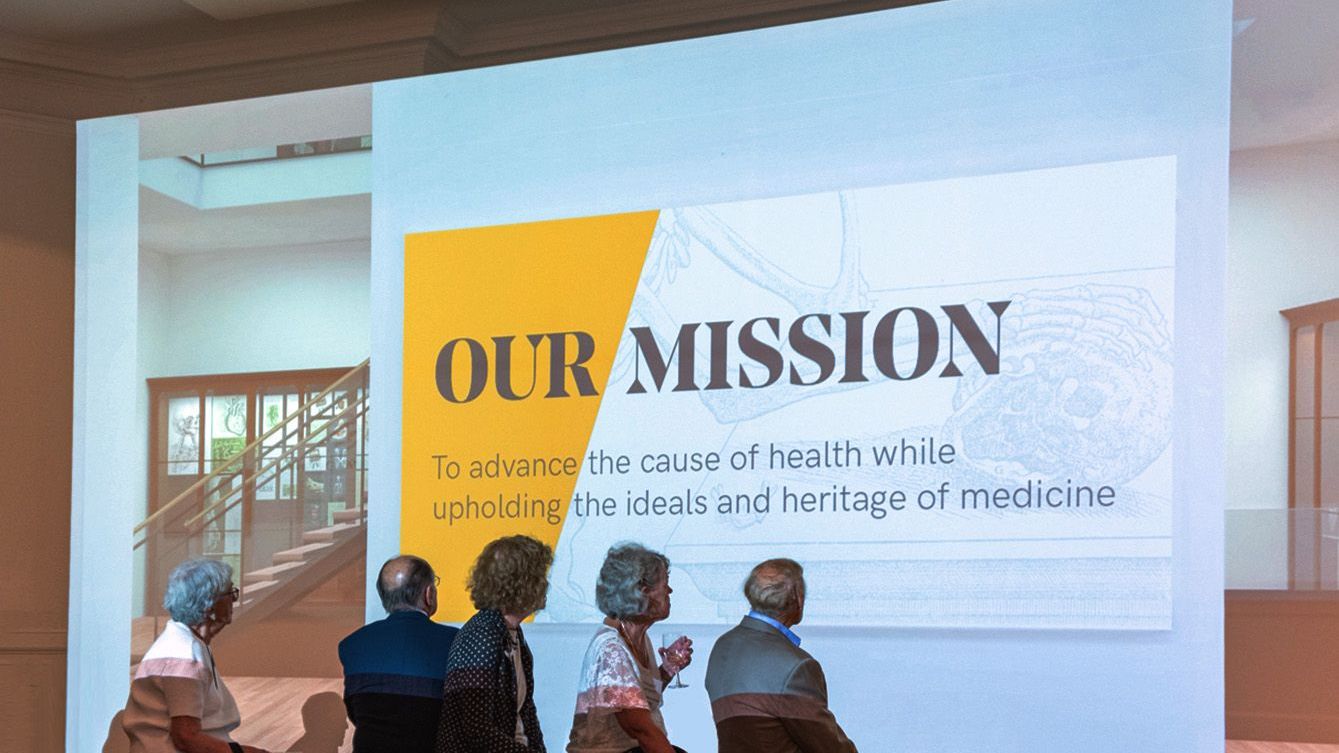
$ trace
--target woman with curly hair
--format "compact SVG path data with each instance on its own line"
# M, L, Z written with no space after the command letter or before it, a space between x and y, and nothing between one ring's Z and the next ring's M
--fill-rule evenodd
M684 635L660 653L663 661L657 665L647 632L651 625L670 616L669 560L663 555L632 542L611 547L601 568L596 589L597 607L607 616L590 643L584 659L572 730L567 748L568 753L683 753L669 742L661 711L663 686L692 661L692 641Z
M500 538L486 545L474 563L466 582L474 605L479 611L456 634L447 662L442 710L437 739L437 753L546 753L533 698L533 660L520 625L531 614L544 607L548 585L548 570L554 558L551 547L533 538L519 535Z

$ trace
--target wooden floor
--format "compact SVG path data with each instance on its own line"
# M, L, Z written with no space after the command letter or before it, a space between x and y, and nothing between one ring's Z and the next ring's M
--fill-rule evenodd
M275 752L290 751L305 753L349 753L352 749L352 730L349 726L342 700L342 679L318 678L224 677L227 685L237 701L243 725L232 735L237 741Z
M237 701L243 724L234 734L235 740L279 753L352 753L352 730L348 724L342 701L342 680L335 678L291 678L228 676L224 680ZM1339 753L1339 744L1324 744L1228 740L1225 753ZM111 751L124 750L119 745L105 749Z

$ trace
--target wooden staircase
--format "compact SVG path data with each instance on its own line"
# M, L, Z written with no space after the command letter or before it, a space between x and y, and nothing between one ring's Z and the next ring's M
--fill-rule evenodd
M135 548L146 551L146 569L157 575L146 587L160 586L170 568L187 557L214 557L231 561L242 594L234 613L233 625L259 622L302 599L366 553L366 427L368 367L366 360L278 421L231 458L215 462L212 470L134 528ZM140 632L157 627L164 615L151 607Z
M338 570L366 553L366 508L333 512L335 525L304 532L301 546L274 553L271 567L246 572L241 575L242 597L233 624L245 624L261 620L297 601L325 582Z

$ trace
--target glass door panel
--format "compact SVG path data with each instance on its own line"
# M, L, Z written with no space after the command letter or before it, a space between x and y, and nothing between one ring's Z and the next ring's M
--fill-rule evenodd
M286 420L298 412L301 401L296 385L270 384L260 389L257 394L256 437L260 438L259 469L255 504L252 511L248 560L254 560L257 567L269 566L274 554L301 545L300 508L297 498L297 468L301 438L296 426Z
M167 403L165 432L167 445L166 460L166 475L173 476L201 474L201 448L202 429L201 422L201 401L197 394L183 397L167 398Z
M212 472L217 463L226 462L240 453L247 443L247 418L248 394L230 394L228 395L209 395L206 399L207 404L205 430L205 435L208 441L205 473Z
M206 473L219 472L207 486L203 511L206 528L204 555L229 562L237 573L242 573L242 531L245 524L244 517L246 489L243 482L248 465L247 459L239 456L248 443L250 394L240 393L207 394L204 433L207 445Z

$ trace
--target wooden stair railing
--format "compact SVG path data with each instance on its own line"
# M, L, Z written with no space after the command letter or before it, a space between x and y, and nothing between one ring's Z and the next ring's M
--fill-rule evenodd
M227 471L234 463L261 448L278 432L286 430L281 439L286 439L293 435L285 428L292 426L298 420L327 397L342 387L361 377L364 385L364 394L362 401L366 400L365 388L370 359L364 361L325 389L315 397L299 406L290 416L270 429L241 450L234 457L220 463L218 467L202 477L188 488L134 527L133 532L137 535L146 530L156 521L166 517L204 489L210 481L225 475ZM134 548L139 548L143 542L137 541ZM315 420L321 420L318 416Z
M188 556L212 556L205 542L236 534L239 549L219 556L234 556L239 564L233 577L244 592L238 615L258 620L316 588L335 571L365 551L366 476L365 455L369 361L363 361L227 460L216 461L212 470L134 527L134 550L145 549L148 562L145 573L163 571ZM284 477L293 479L293 498L260 501L269 506L268 529L254 531L249 529L260 488L280 489ZM273 509L289 504L287 530L275 530ZM306 463L321 452L324 470L309 470ZM240 530L224 527L229 517L243 520ZM264 538L264 546L249 552L251 540ZM310 515L307 505L314 503L318 516ZM228 515L240 507L242 515Z

